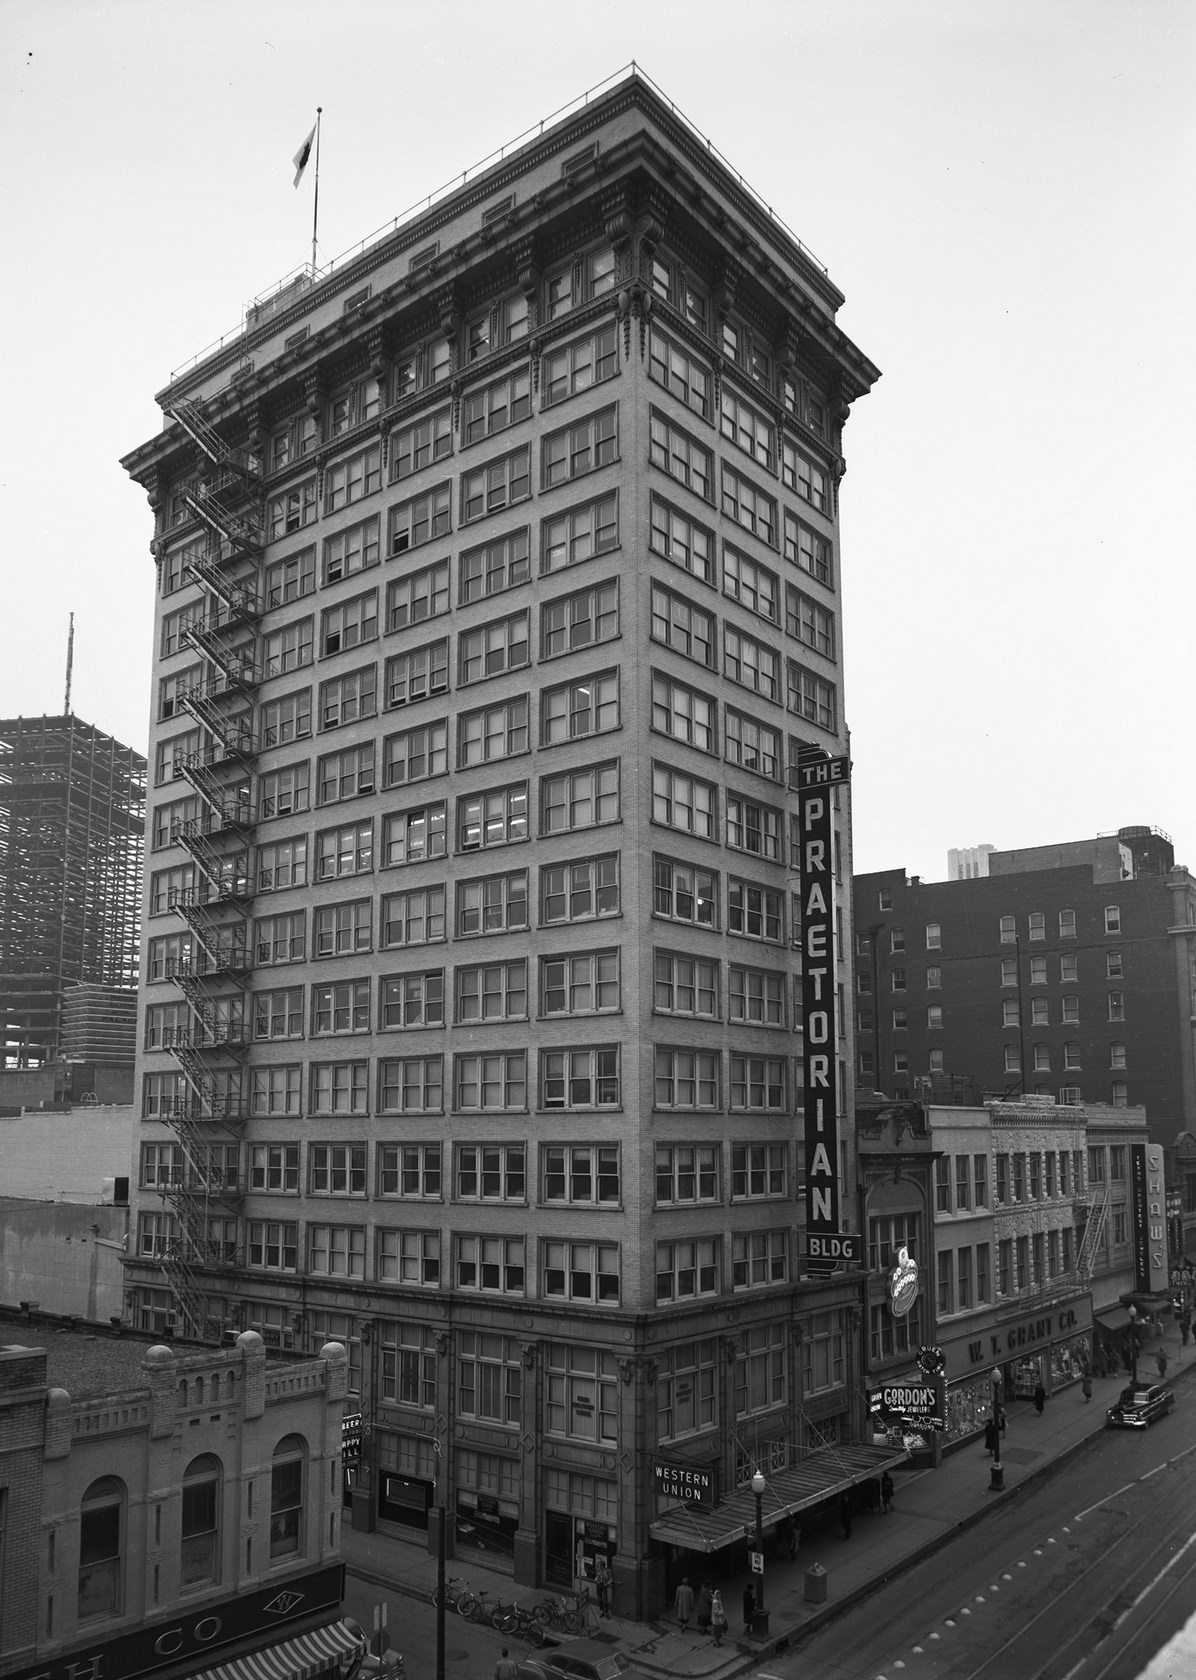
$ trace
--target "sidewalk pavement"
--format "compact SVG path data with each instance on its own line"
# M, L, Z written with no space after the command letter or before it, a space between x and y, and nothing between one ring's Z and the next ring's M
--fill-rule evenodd
M721 1588L730 1623L721 1647L692 1627L682 1631L671 1612L653 1622L636 1622L613 1615L602 1623L602 1634L624 1645L637 1668L649 1675L687 1676L697 1680L727 1680L845 1611L881 1585L930 1554L1078 1450L1105 1427L1106 1411L1127 1383L1125 1373L1092 1380L1092 1401L1085 1403L1079 1383L1050 1398L1041 1417L1029 1402L1010 1403L1002 1446L1003 1492L990 1491L992 1458L978 1441L945 1455L938 1469L894 1471L895 1493L892 1512L856 1512L851 1539L844 1540L838 1521L817 1529L804 1524L800 1552L794 1563L767 1552L764 1585L771 1632L758 1638L742 1635L741 1602L747 1579L745 1548L727 1548L735 1558L734 1573L719 1573L719 1557L695 1553L690 1578L695 1587L705 1578ZM438 1565L422 1543L342 1530L342 1554L349 1573L397 1593L430 1602ZM516 1587L510 1576L455 1559L448 1572L465 1575L473 1589L530 1604L545 1594L541 1589ZM1176 1339L1168 1341L1168 1384L1196 1372L1196 1345L1179 1348ZM1140 1359L1140 1381L1157 1381L1153 1342ZM813 1592L825 1591L821 1603L808 1596L807 1572L814 1570Z

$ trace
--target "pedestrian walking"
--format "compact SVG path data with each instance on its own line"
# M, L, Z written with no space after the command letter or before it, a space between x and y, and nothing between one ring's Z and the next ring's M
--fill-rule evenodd
M1044 1387L1040 1380L1034 1389L1033 1401L1036 1411L1039 1416L1043 1414L1045 1405L1046 1395Z
M1158 1372L1160 1379L1165 1377L1168 1366L1168 1360L1167 1355L1164 1349L1160 1348L1157 1353L1156 1357L1156 1361Z
M608 1562L605 1558L601 1557L597 1560L595 1576L596 1593L599 1605L600 1615L605 1618L610 1616L610 1604L612 1580Z
M699 1633L706 1634L710 1631L711 1619L712 1589L709 1583L704 1582L699 1591L696 1607L696 1625Z
M675 1597L675 1610L680 1627L683 1631L687 1629L690 1616L694 1613L695 1595L687 1577L681 1581L677 1589Z
M743 1612L744 1634L750 1633L755 1610L756 1598L754 1584L749 1580L743 1590L742 1602Z
M1092 1394L1092 1381L1091 1374L1085 1370L1082 1380L1082 1390L1085 1403L1090 1402Z
M886 1470L882 1475L880 1485L882 1505L882 1509L885 1514L890 1513L894 1494L894 1486L890 1473Z
M516 1680L517 1672L517 1665L514 1660L510 1658L508 1647L503 1647L500 1658L496 1664L494 1680Z
M986 1451L990 1457L995 1453L998 1442L998 1433L997 1424L992 1418L986 1422L984 1435Z
M844 1541L850 1540L852 1533L852 1502L849 1490L845 1489L840 1496L839 1507L839 1513L842 1526Z
M720 1590L716 1590L712 1593L711 1608L711 1626L713 1637L713 1643L715 1647L721 1646L723 1636L727 1627L727 1618Z

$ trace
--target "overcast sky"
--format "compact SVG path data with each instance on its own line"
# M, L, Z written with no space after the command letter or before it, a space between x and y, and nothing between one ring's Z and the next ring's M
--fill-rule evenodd
M310 258L312 170L295 192L291 159L323 105L319 237L322 261L335 257L634 59L816 254L847 298L838 322L884 374L847 424L841 508L846 717L852 729L856 870L896 867L941 880L949 846L1052 843L1143 822L1171 833L1179 861L1196 866L1196 780L1191 754L1195 423L1196 2L1186 0L552 0L0 0L0 225L5 235L0 423L0 716L62 710L68 614L76 613L73 710L144 751L151 681L152 517L117 459L161 427L153 397L178 367L240 322L245 304Z

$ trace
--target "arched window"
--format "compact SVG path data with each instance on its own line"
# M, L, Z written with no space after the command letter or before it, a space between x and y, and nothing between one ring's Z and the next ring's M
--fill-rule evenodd
M298 1555L303 1551L303 1504L307 1448L304 1439L297 1435L287 1435L277 1445L273 1455L271 1493L270 1554L274 1558Z
M81 1504L78 1585L78 1615L80 1620L120 1614L122 1601L122 1559L124 1539L125 1487L117 1477L99 1478L88 1487Z
M205 1454L193 1460L187 1468L182 1482L180 1584L184 1587L217 1581L219 1575L219 1528L222 1467L215 1455Z

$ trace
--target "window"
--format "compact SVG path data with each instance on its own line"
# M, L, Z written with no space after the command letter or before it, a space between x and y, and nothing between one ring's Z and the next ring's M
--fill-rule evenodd
M312 986L312 1036L317 1037L350 1034L370 1031L370 980L363 979L334 982L330 984Z
M192 1460L183 1474L181 1489L179 1582L181 1588L219 1580L220 1561L219 1524L222 1469L219 1459L206 1453Z
M616 821L619 817L619 764L617 760L579 770L540 778L540 835L581 829Z
M654 1012L712 1019L719 1019L719 965L716 961L657 950L654 955Z
M490 353L491 349L502 347L526 337L529 327L529 300L525 294L519 293L497 303L483 315L468 323L466 331L466 343L467 359L472 362Z
M829 540L815 532L792 514L788 509L784 514L782 549L785 559L801 569L817 581L829 587L833 587L832 546Z
M707 502L713 504L713 459L711 451L657 410L652 409L650 420L650 461Z
M307 1227L307 1261L309 1273L318 1276L363 1278L365 1274L365 1243L366 1235L364 1227L309 1223Z
M727 465L723 463L721 478L721 511L725 515L769 545L775 547L777 542L777 501Z
M781 731L757 719L752 718L729 707L724 707L724 755L727 763L734 764L772 780L778 780L783 749Z
M1001 987L1015 987L1019 985L1019 979L1017 971L1017 958L1002 959L1001 968Z
M787 705L789 710L821 728L833 731L837 726L837 694L835 686L792 659L787 662Z
M126 1497L124 1483L114 1476L105 1476L91 1483L84 1494L79 1508L79 1560L77 1586L77 1613L80 1621L121 1614L123 1606L123 1567Z
M657 855L653 859L654 882L653 913L674 920L714 928L717 924L718 876L711 871L680 863Z
M526 527L461 554L458 566L458 599L462 605L494 596L530 580L530 530Z
M304 961L305 955L305 912L295 911L274 916L256 919L254 926L256 964L260 967Z
M580 304L611 292L615 286L616 268L613 248L605 247L571 263L569 267L548 278L546 293L547 320L555 320Z
M460 797L457 802L457 843L459 849L465 851L493 846L517 843L528 838L527 817L528 794L526 781L478 794Z
M732 964L729 971L729 1020L759 1025L783 1027L785 1023L785 992L784 975L778 972L750 968L737 964Z
M1106 956L1106 978L1122 978L1123 970L1122 955L1120 951L1107 951Z
M322 958L369 950L372 944L372 901L367 899L331 905L318 905L313 912L313 957Z
M1107 996L1108 1020L1112 1022L1121 1022L1125 1020L1125 1000L1124 993L1119 991L1110 991Z
M525 1241L523 1237L506 1238L494 1235L461 1235L456 1238L454 1280L457 1288L484 1292L523 1295L525 1287Z
M730 1059L730 1106L732 1111L749 1111L783 1113L786 1108L786 1058L732 1055Z
M316 447L318 440L317 418L314 414L304 413L295 417L273 434L271 439L270 470L277 471L308 454Z
M317 760L317 804L321 806L373 792L375 787L374 746L372 741L366 744L323 755Z
M1110 1056L1109 1067L1115 1070L1125 1070L1127 1066L1127 1053L1126 1044L1121 1041L1111 1041L1109 1046Z
M256 1115L298 1115L301 1110L301 1069L297 1066L274 1066L252 1069L250 1075L250 1099L252 1112Z
M1121 932L1121 925L1120 910L1118 906L1107 906L1104 911L1104 929L1106 934L1117 934Z
M368 1078L370 1065L365 1060L353 1062L325 1063L313 1064L311 1068L311 1114L316 1115L363 1114L368 1113L369 1101Z
M723 629L723 672L731 681L771 701L779 701L780 659L776 651L725 623Z
M787 440L782 443L782 483L823 514L830 510L829 476L825 469Z
M444 974L442 968L428 971L413 971L405 974L383 978L380 984L381 1028L415 1028L444 1025Z
M738 1290L786 1281L788 1277L788 1237L783 1229L759 1232L735 1233L732 1238L732 1288Z
M334 607L325 609L321 615L321 629L320 652L322 657L345 651L374 639L377 635L377 590L372 590Z
M785 1361L786 1355L785 1326L779 1322L759 1327L745 1329L734 1371L735 1405L737 1418L783 1403L786 1395Z
M379 1112L389 1114L424 1113L438 1114L443 1112L443 1058L438 1055L424 1057L382 1058L379 1063Z
M447 561L441 561L392 581L386 588L386 629L388 634L447 613L449 609L449 566Z
M328 437L333 438L343 435L357 426L377 417L381 404L380 382L374 377L367 377L349 384L333 395L328 408ZM369 292L355 296L345 302L346 311L365 299Z
M942 989L942 968L935 965L928 965L925 972L925 986L927 990Z
M459 1112L491 1112L525 1110L527 1105L526 1074L526 1053L523 1049L504 1053L461 1055L456 1056L454 1070L454 1108Z
M451 408L445 407L412 423L394 430L390 437L389 470L391 483L403 479L437 461L447 458L452 452ZM476 396L467 400L467 404L478 400Z
M926 924L926 949L935 951L941 947L941 927L939 923L933 922Z
M619 1250L617 1243L551 1241L543 1240L540 1244L542 1259L542 1295L548 1299L564 1299L581 1303L618 1303L620 1297ZM614 1358L612 1354L578 1349L589 1357L604 1363L609 1362L613 1381ZM551 1430L554 1413L552 1399L553 1385L550 1375L547 1414ZM552 1349L548 1355L551 1367Z
M527 1018L527 963L524 957L509 962L470 966L458 966L455 972L455 1021L463 1023Z
M1058 926L1060 939L1073 939L1077 937L1076 914L1072 908L1058 911Z
M311 664L313 657L314 620L308 617L264 634L262 645L262 673L265 678L272 678Z
M1033 1026L1049 1026L1049 1000L1044 998L1036 998L1031 1000L1031 1021ZM1018 1025L1018 1008L1015 1002L1011 1020L1006 1021L1006 1025Z
M783 943L784 934L782 895L778 891L767 889L746 881L731 878L728 883L728 927L731 932L773 943Z
M299 1435L288 1435L279 1442L274 1451L271 1474L270 1557L275 1558L300 1555L304 1550L303 1519L306 1444Z
M248 1264L252 1267L270 1270L296 1271L298 1263L298 1224L293 1222L251 1220L248 1224Z
M182 715L182 699L191 689L203 687L203 667L198 664L159 679L157 719L163 720Z
M1004 1060L1004 1071L1009 1072L1019 1072L1021 1066L1019 1049L1017 1045L1006 1045L1003 1050Z
M617 408L612 406L543 438L541 446L541 489L548 489L562 483L576 479L614 462L618 457Z
M525 1148L523 1144L503 1145L458 1144L456 1152L454 1194L455 1200L474 1201L525 1201L527 1192Z
M541 745L550 745L592 734L606 732L619 728L619 680L617 670L587 675L568 684L544 690L541 696Z
M986 1208L988 1204L988 1187L987 1180L988 1158L986 1154L975 1154L972 1158L973 1201L976 1209Z
M617 1108L620 1102L619 1053L617 1047L591 1047L572 1050L542 1051L540 1057L540 1107L547 1109Z
M718 1293L720 1288L719 1269L719 1245L717 1237L692 1241L658 1242L656 1246L656 1300L658 1304Z
M780 810L734 793L727 793L726 842L728 847L753 853L772 860L780 860L782 819Z
M541 386L544 406L548 406L605 381L618 373L617 329L611 324L581 339L544 351L541 366Z
M404 1144L385 1143L378 1145L377 1166L377 1195L418 1199L440 1199L442 1192L442 1151L440 1143Z
M420 862L445 855L447 848L447 809L444 800L393 813L384 818L383 839L384 862L388 867Z
M500 432L528 417L531 412L531 382L529 369L525 366L484 387L471 391L464 399L462 405L462 430L465 443L469 445Z
M1064 1058L1063 1065L1066 1070L1074 1070L1081 1067L1081 1047L1078 1041L1066 1041L1064 1045Z
M711 377L709 368L680 345L654 327L649 333L649 377L702 418L709 419L711 407Z
M504 672L523 668L529 664L529 614L526 610L492 621L472 631L463 631L458 638L458 684L464 686Z
M709 530L653 494L651 501L650 550L669 562L704 582L713 584L714 579L714 538Z
M786 628L788 633L808 647L829 659L836 658L835 614L821 606L805 593L787 583L786 588Z
M445 639L390 656L385 664L385 705L389 711L412 702L448 691L448 643Z
M321 881L370 872L373 866L372 831L372 819L321 832L316 835L316 878Z
M178 905L189 901L195 890L195 866L191 863L153 872L151 880L150 903L150 915L160 915L171 911Z
M389 788L431 778L446 773L448 768L447 737L448 729L446 720L436 720L386 737L383 743L384 765L384 785Z
M377 491L381 486L381 446L376 444L339 462L330 464L326 470L324 481L326 514L333 513Z
M617 1359L612 1352L551 1342L546 1349L545 1400L545 1428L550 1435L573 1438L595 1443L618 1441L619 1400ZM618 1301L618 1254L613 1245L553 1244L553 1294L585 1301ZM602 1264L613 1268L607 1275L600 1271ZM593 1508L569 1503L568 1509Z
M775 454L775 428L764 416L741 400L725 382L722 387L719 423L722 436L728 439L770 473L774 470Z
M494 932L502 932L528 927L528 872L524 869L458 882L456 888L456 932L459 938Z
M1074 954L1061 955L1059 961L1059 979L1062 984L1078 984L1078 956Z
M1045 914L1041 912L1029 912L1028 917L1028 936L1031 941L1040 941L1045 939Z
M541 575L546 575L586 561L596 555L613 550L618 546L618 508L617 493L613 491L592 501L541 522Z
M619 955L617 948L540 959L539 1008L541 1017L590 1014L618 1011L620 1004Z
M620 909L618 859L616 853L584 860L543 866L540 873L540 922L546 925L618 914Z
M546 603L541 607L541 632L540 657L545 659L583 647L614 639L619 636L618 584L614 580Z
M715 621L713 615L660 585L653 584L651 592L651 635L654 640L711 670L715 669Z
M719 1149L715 1145L658 1144L655 1150L655 1196L658 1206L699 1203L719 1201Z
M735 1144L732 1149L732 1198L739 1200L770 1198L787 1194L787 1154L784 1144Z
M1031 985L1047 984L1047 959L1043 956L1034 956L1029 959L1029 979Z
M264 747L281 746L310 735L312 728L311 702L313 693L309 687L262 703L258 721L260 743Z
M944 1316L950 1315L955 1311L954 1288L954 1264L955 1256L953 1251L940 1251L937 1255L937 1274L936 1309L939 1315Z
M549 1204L590 1206L617 1206L620 1200L620 1176L618 1145L549 1145L540 1147L540 1193L542 1201Z
M448 534L451 528L451 484L445 483L396 505L388 510L388 525L387 551L391 556L406 552L443 535ZM445 568L447 584L447 562Z
M1033 1067L1035 1072L1050 1072L1050 1046L1044 1043L1036 1043L1033 1047Z
M263 606L268 609L289 603L314 592L316 586L315 563L315 547L309 547L295 554L274 562L264 570Z
M380 936L383 947L411 946L440 941L446 939L446 889L442 883L408 890L384 896L381 901Z
M716 785L654 763L652 772L653 782L653 820L706 839L717 839L717 792Z
M657 1109L715 1110L720 1107L720 1068L718 1052L702 1052L657 1046L655 1051L654 1102Z
M461 479L461 522L465 523L502 510L528 498L531 494L530 471L530 445L524 445L503 456L463 473Z
M429 1325L392 1321L381 1326L381 1392L383 1400L431 1412L437 1397L435 1335ZM403 1233L380 1231L378 1276L425 1287L438 1285L440 1273L440 1236L426 1232Z
M1079 1022L1080 1016L1080 997L1076 994L1065 994L1061 1000L1061 1021L1066 1024L1075 1024Z
M270 542L307 526L317 519L316 482L315 477L269 500L267 504L267 535Z
M487 707L460 714L458 718L457 768L500 760L529 751L528 696L522 695Z
M457 1335L457 1410L460 1415L485 1423L501 1425L519 1425L522 1417L521 1399L522 1369L521 1349L517 1338L484 1331L462 1330ZM469 1485L480 1485L475 1479Z
M263 820L307 811L309 803L309 763L305 761L265 773L260 777L258 785L258 815Z

